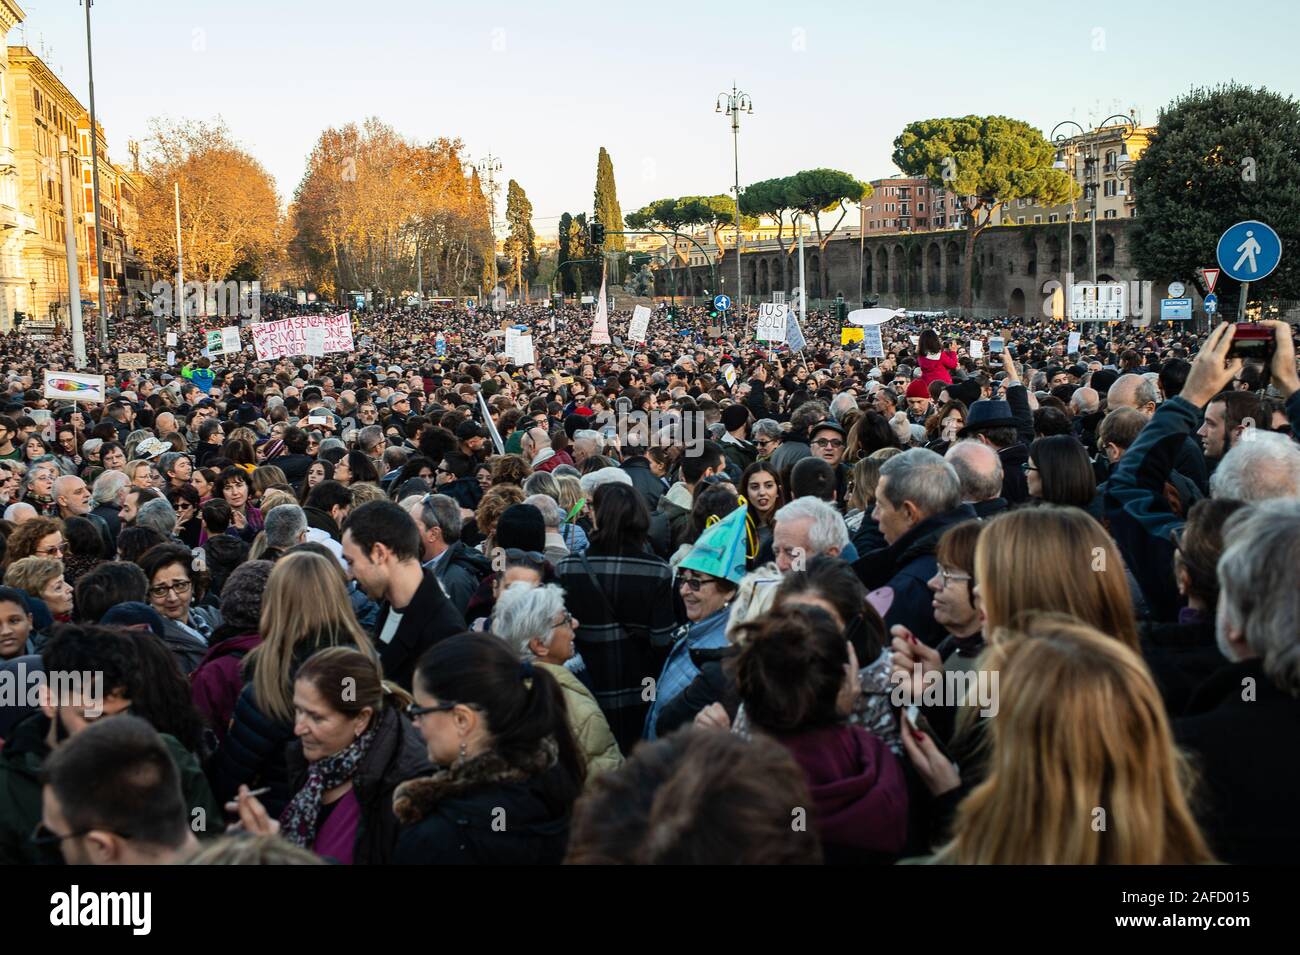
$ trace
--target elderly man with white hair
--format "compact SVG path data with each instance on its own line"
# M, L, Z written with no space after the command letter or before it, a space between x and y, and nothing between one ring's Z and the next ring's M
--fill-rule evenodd
M9 504L5 509L3 515L4 519L18 526L39 516L35 508L30 504L23 502Z
M1194 755L1203 787L1199 821L1217 860L1230 864L1260 864L1295 858L1300 849L1300 829L1294 823L1295 806L1300 803L1300 768L1295 761L1296 727L1300 726L1300 520L1300 500L1273 501L1248 507L1230 517L1223 527L1224 550L1217 565L1219 592L1216 615L1217 646L1229 662L1199 688L1174 726L1177 741Z
M602 435L597 431L589 429L581 429L574 432L572 447L572 453L573 463L580 468L588 458L599 453L603 443Z
M843 518L835 508L820 499L812 497L800 497L778 509L774 516L773 549L777 565L782 573L804 569L808 561L817 556L840 557L850 542L849 532Z

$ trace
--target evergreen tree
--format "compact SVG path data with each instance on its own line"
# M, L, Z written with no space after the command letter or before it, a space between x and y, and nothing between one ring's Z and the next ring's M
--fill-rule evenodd
M567 274L569 270L562 265L572 257L571 251L571 236L573 217L566 212L560 216L558 231L557 270L559 278L558 286L562 294L571 291L572 281Z
M596 178L594 212L596 219L609 231L623 231L624 222L617 196L612 161L604 146L599 149ZM605 242L604 250L612 252L624 251L626 247L625 237L621 235L609 235Z
M1230 84L1212 89L1195 89L1160 111L1157 132L1135 166L1133 178L1138 209L1133 238L1133 259L1143 277L1188 280L1199 266L1213 265L1218 239L1227 227L1250 218L1270 224L1284 239L1300 234L1300 104L1296 99L1264 89ZM1250 287L1252 301L1300 297L1300 257L1284 255L1276 272ZM1240 286L1224 275L1216 288L1227 318L1235 312Z
M524 191L514 179L510 179L507 187L506 221L509 232L506 248L510 264L509 286L520 280L526 285L536 276L538 260L535 241L535 234L531 223L532 215L532 206Z

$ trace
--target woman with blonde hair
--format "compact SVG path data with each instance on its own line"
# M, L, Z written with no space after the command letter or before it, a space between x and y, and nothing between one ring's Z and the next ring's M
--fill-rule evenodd
M1019 614L1034 611L1064 612L1138 651L1138 632L1128 576L1121 555L1106 531L1088 514L1074 507L1042 506L1009 512L994 518L980 535L975 556L976 598L985 618L985 636L1000 627L1014 627Z
M986 524L975 545L973 598L975 610L982 615L981 632L986 644L998 630L1016 630L1027 613L1061 613L1104 634L1133 651L1140 653L1136 621L1125 566L1112 540L1094 519L1079 509L1047 505L1003 513ZM943 706L923 706L923 711L934 732L949 744L969 783L981 778L987 756L987 713L958 699L946 699ZM892 629L892 675L919 704L932 669L942 676L945 667L938 650L920 644L904 626ZM988 672L992 669L988 650L970 665L954 663L954 668Z
M260 466L253 471L251 477L251 497L255 502L260 504L267 491L274 486L288 487L288 482L283 470L277 466L268 464Z
M276 562L263 594L260 623L261 643L244 658L244 672L247 682L236 705L232 724L214 759L214 790L223 801L233 797L241 784L271 786L263 802L277 816L291 795L285 761L285 747L294 737L293 679L300 665L317 650L332 646L351 646L373 655L372 643L358 623L336 561L311 551L294 551Z
M583 517L585 509L578 506L586 501L579 478L566 474L553 474L559 493L557 501L564 516L560 531L566 545L572 554L583 554L589 545L590 518ZM574 508L579 508L578 513L574 513Z
M4 585L21 591L44 602L55 623L64 623L71 619L73 608L73 589L64 578L65 567L62 560L52 557L30 556L14 562L4 572Z
M1000 675L998 712L990 721L987 773L957 808L951 839L932 861L961 864L1182 865L1214 861L1189 807L1190 772L1175 745L1163 702L1147 667L1136 652L1105 633L1058 613L1026 616L1022 632L997 630L988 654L987 669ZM904 745L932 793L950 792L961 784L961 776L925 733L905 731Z

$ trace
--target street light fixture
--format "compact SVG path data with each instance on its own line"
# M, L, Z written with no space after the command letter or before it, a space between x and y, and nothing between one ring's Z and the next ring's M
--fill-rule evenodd
M1074 121L1065 121L1056 125L1051 132L1051 140L1058 148L1053 168L1070 171L1073 179L1078 179L1078 160L1082 154L1083 164L1083 197L1088 204L1091 223L1091 273L1093 285L1097 283L1097 252L1096 227L1099 181L1097 173L1100 144L1095 136L1091 143L1084 141L1090 132ZM1118 169L1131 168L1131 162L1126 143L1138 126L1133 115L1115 114L1098 124L1091 132L1095 133L1111 129L1117 130L1122 140L1121 151L1118 158ZM1072 245L1075 198L1071 196L1067 218L1067 274L1073 271ZM1066 302L1067 316L1071 317L1072 293ZM1120 179L1128 178L1121 173Z
M739 200L740 194L738 166L738 149L739 117L742 111L750 114L754 113L751 97L746 93L737 89L734 83L730 94L724 91L718 95L715 107L715 113L725 112L731 119L731 126L733 134L733 146L735 209L737 278L734 301L738 310L740 306L742 289L741 256L742 228Z

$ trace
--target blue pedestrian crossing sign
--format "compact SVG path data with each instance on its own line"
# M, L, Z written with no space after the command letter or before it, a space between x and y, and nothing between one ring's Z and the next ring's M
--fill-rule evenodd
M1281 241L1276 231L1264 223L1254 220L1247 220L1233 225L1222 234L1217 246L1217 259L1220 266L1228 276L1240 282L1252 282L1261 280L1273 272L1279 263L1282 251Z
M1203 301L1204 310L1207 314L1212 315L1217 311L1218 302L1217 297L1213 292L1206 295Z
M718 294L713 300L713 304L714 308L720 311L724 311L729 310L731 303L731 299L726 294Z

